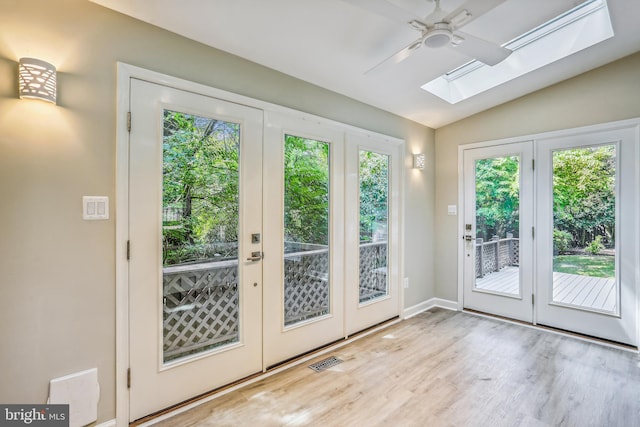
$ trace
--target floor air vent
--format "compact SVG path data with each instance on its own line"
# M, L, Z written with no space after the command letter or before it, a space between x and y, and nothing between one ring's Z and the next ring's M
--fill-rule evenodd
M325 359L308 366L314 371L319 372L323 371L343 362L344 361L333 356L330 357Z

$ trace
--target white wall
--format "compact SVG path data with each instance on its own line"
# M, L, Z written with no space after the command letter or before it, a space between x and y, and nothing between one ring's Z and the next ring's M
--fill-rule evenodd
M447 216L447 204L458 204L458 145L532 134L632 118L640 117L640 52L628 57L502 105L436 130L436 153L435 236L436 250L435 269L436 295L443 299L457 300L457 277L458 217Z
M98 416L101 422L115 417L115 148L116 62L121 61L407 140L407 166L412 152L426 152L429 165L434 163L434 134L433 130L296 79L132 19L83 0L0 0L0 264L2 297L0 301L0 364L3 368L0 393L1 403L45 403L49 379L97 366L102 391ZM406 306L413 306L434 296L432 245L433 228L434 170L432 166L423 172L408 171L406 178L406 209L405 270L412 286L406 292ZM58 105L17 99L17 60L25 55L49 61L58 67ZM107 195L112 200L110 221L82 221L81 200L82 195Z

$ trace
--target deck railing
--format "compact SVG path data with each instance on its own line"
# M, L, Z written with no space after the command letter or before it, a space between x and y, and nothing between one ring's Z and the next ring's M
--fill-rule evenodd
M519 265L519 238L514 238L512 234L508 233L506 238L502 239L495 236L489 241L485 241L481 238L476 238L475 249L475 262L476 278L480 278L492 272L500 271L503 267Z
M225 260L163 267L164 337L164 357L167 361L238 340L239 325L238 260ZM329 313L329 252L326 246L310 245L288 242L285 245L288 253L284 255L285 290L284 299L284 319L286 325ZM386 263L386 242L360 244L360 286L361 300L386 292L386 268L382 277L380 262Z

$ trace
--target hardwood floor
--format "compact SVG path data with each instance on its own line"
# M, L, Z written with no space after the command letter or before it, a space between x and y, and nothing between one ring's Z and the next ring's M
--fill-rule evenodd
M461 312L432 309L301 365L264 379L157 424L163 426L510 426L640 426L640 359L637 353L611 348L561 335ZM319 374L307 366L330 355L345 361Z

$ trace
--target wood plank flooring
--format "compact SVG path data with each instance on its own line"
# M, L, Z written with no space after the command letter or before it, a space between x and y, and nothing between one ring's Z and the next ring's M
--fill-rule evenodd
M567 304L582 307L587 307L610 312L615 311L617 303L617 298L614 279L594 277L554 272L553 275L554 285L553 296L554 300Z
M517 295L519 294L519 267L505 267L499 271L490 273L481 278L476 278L476 287L481 289L499 292L508 294Z
M461 312L433 309L335 350L331 354L345 361L319 374L307 366L328 356L324 356L259 381L157 424L163 426L496 426L640 426L640 359L637 353L607 347L544 331Z
M554 302L608 312L615 312L617 303L617 297L614 279L554 272L553 277L554 288L553 293ZM515 295L519 294L519 269L515 267L505 267L498 272L494 272L476 280L476 287L481 289Z

